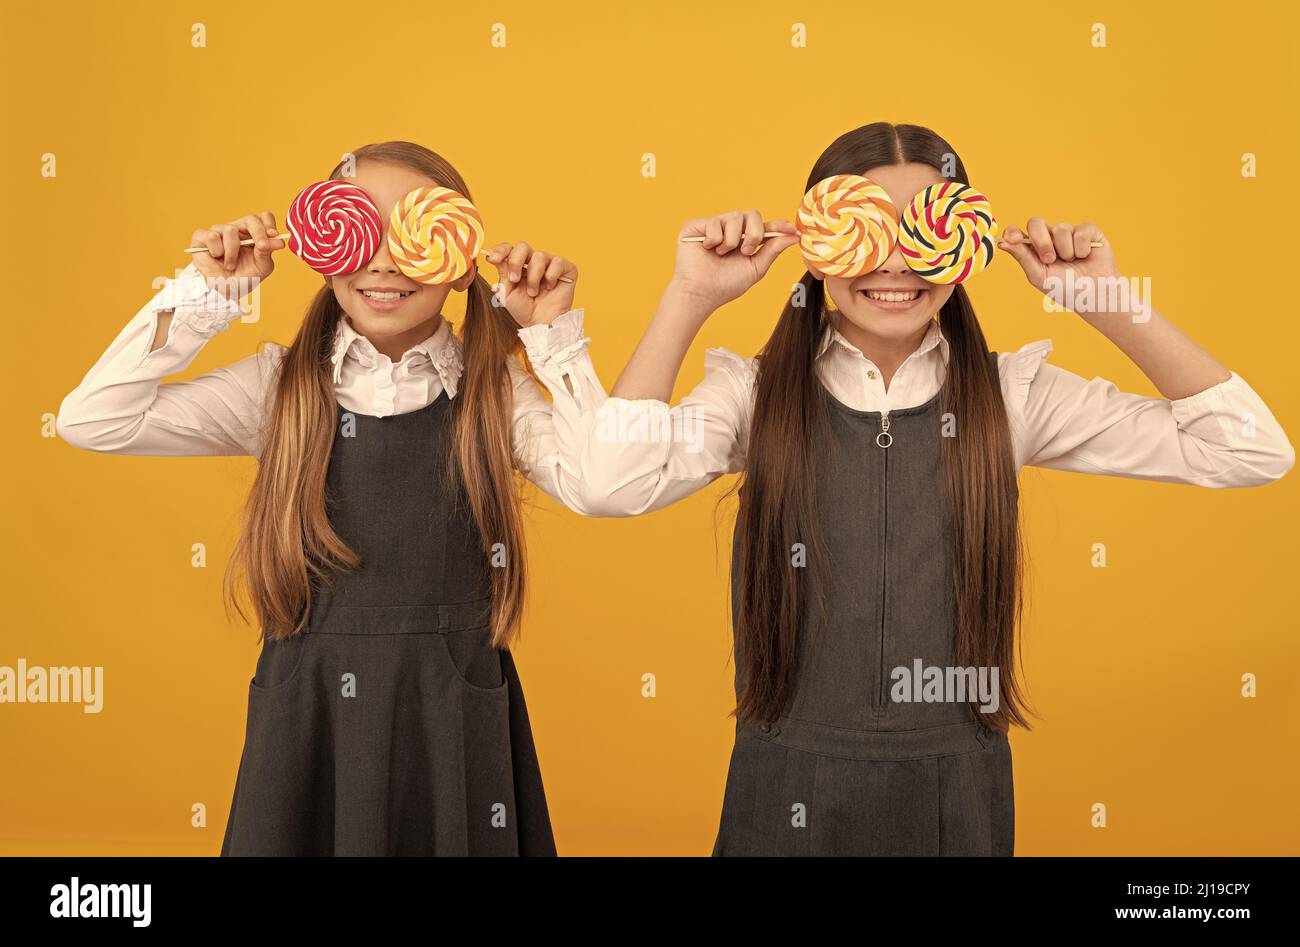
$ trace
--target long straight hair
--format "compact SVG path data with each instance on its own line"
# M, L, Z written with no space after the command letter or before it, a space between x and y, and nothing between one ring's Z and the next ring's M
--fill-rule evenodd
M365 565L332 528L327 510L326 479L337 422L330 359L342 310L329 284L315 295L294 340L283 357L265 430L259 470L246 506L241 533L226 575L227 601L244 617L239 592L245 591L265 639L284 639L300 631L309 622L312 591L339 573L359 569ZM517 356L520 344L512 318L504 308L493 307L490 286L478 274L467 289L466 312L461 332L465 368L454 403L454 431L449 473L460 478L469 511L480 535L486 557L499 542L508 551L502 566L485 570L490 590L493 644L506 648L518 635L525 592L524 531L512 451L512 387L506 359ZM352 153L355 159L407 166L441 186L472 196L462 177L443 157L411 142L394 141L363 146ZM342 178L345 166L342 162L330 173L330 179Z
M815 436L826 422L824 398L815 365L820 338L829 329L823 282L806 273L801 294L792 294L760 356L746 471L741 479L734 571L738 604L735 630L738 686L737 717L750 722L773 722L787 711L795 691L801 618L812 607L824 608L826 590L821 582L809 587L808 571L823 576L826 553L811 484L816 483ZM959 284L938 314L950 351L941 398L942 410L960 418L960 436L943 438L946 496L952 513L955 652L960 666L999 667L1000 710L979 716L991 727L1028 726L1017 664L1016 630L1022 615L1023 550L1019 526L1017 485L1009 423L985 339L965 289ZM900 163L923 163L968 184L965 167L949 144L928 128L880 122L841 135L817 160L808 178L807 189L829 176ZM814 569L791 569L789 551L796 542L806 544Z

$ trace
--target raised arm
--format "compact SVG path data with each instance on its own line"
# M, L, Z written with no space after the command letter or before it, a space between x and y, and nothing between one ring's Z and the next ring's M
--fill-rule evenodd
M754 361L719 349L706 353L706 379L674 409L667 404L684 355L705 319L722 304L739 296L765 274L777 255L796 241L788 222L764 223L756 211L691 221L679 236L700 236L704 241L679 245L677 270L651 326L619 382L614 397L607 397L592 365L581 310L571 310L574 284L558 281L557 274L577 275L569 263L522 244L501 244L488 253L488 259L501 270L505 304L517 322L533 371L552 396L548 403L523 367L510 365L514 386L515 454L518 467L541 488L580 514L602 516L632 516L665 506L706 485L721 474L742 469L755 376ZM765 229L783 234L762 243Z
M163 385L163 379L188 367L205 343L242 314L237 300L273 270L270 254L284 242L266 235L275 224L269 214L197 231L192 239L209 248L167 284L135 315L60 407L56 428L63 440L83 449L107 453L169 455L256 454L264 397L272 380L279 352L273 348L191 381ZM239 248L239 237L250 233L259 240L255 247ZM230 268L221 262L223 257L236 262Z
M763 277L779 254L796 242L793 225L785 221L764 222L757 210L689 221L678 235L676 269L646 332L607 400L598 409L578 460L583 482L584 511L592 515L631 516L662 508L706 486L721 475L743 469L756 370L754 361L720 349L706 353L704 380L675 408L668 405L685 354L706 319L718 308L742 295ZM764 231L782 235L764 240ZM687 237L704 238L698 242L682 242Z
M1021 264L1031 285L1077 313L1109 339L1142 370L1165 398L1154 398L1120 391L1103 378L1087 379L1044 362L1051 342L1038 342L1002 359L1004 382L1017 423L1022 463L1066 470L1220 487L1261 485L1281 477L1294 466L1294 450L1277 420L1253 389L1151 307L1138 282L1120 277L1110 245L1095 225L1049 224L1033 217L1024 231L1011 227L999 245ZM1106 245L1096 249L1090 244L1098 238Z
M764 222L756 209L689 221L679 233L674 274L640 343L613 388L612 395L618 399L668 401L687 350L707 319L720 307L744 294L766 274L777 257L797 241L793 225L787 221ZM783 234L764 241L764 231ZM704 238L698 242L685 242L687 238Z

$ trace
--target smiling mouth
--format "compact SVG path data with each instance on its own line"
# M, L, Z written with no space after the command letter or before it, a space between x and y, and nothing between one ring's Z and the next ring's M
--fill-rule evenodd
M359 292L368 298L378 301L395 301L408 297L416 291L384 290L374 290L360 289Z
M889 289L885 290L863 289L858 291L871 300L883 302L906 302L918 299L925 289Z
M865 304L879 311L896 312L910 311L920 306L929 291L929 288L861 288L855 292L864 299Z

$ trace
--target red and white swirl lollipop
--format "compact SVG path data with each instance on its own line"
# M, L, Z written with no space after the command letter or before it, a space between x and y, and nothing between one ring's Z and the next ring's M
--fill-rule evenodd
M329 180L312 184L299 193L290 206L286 220L290 232L289 249L315 270L327 276L348 274L359 270L376 252L383 234L383 225L379 211L367 193L357 186L335 180Z
M435 286L454 282L469 272L482 248L484 233L482 218L468 197L442 186L424 186L411 191L398 201L385 224L371 197L361 187L335 180L327 180L305 187L292 202L286 218L289 236L278 235L271 239L287 239L288 248L318 272L328 276L356 273L373 257L386 233L388 250L399 269L413 281ZM188 253L209 252L206 246L185 248ZM241 240L239 246L253 246L257 239ZM560 276L560 282L573 283L573 277Z

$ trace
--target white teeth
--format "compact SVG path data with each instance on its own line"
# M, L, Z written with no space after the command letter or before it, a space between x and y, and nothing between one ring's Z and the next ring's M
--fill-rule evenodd
M920 290L916 290L908 292L881 292L869 290L865 291L869 298L880 301L897 302L910 301L918 298Z
M374 299L380 301L394 301L410 295L410 292L381 292L362 290L363 294L368 298Z

